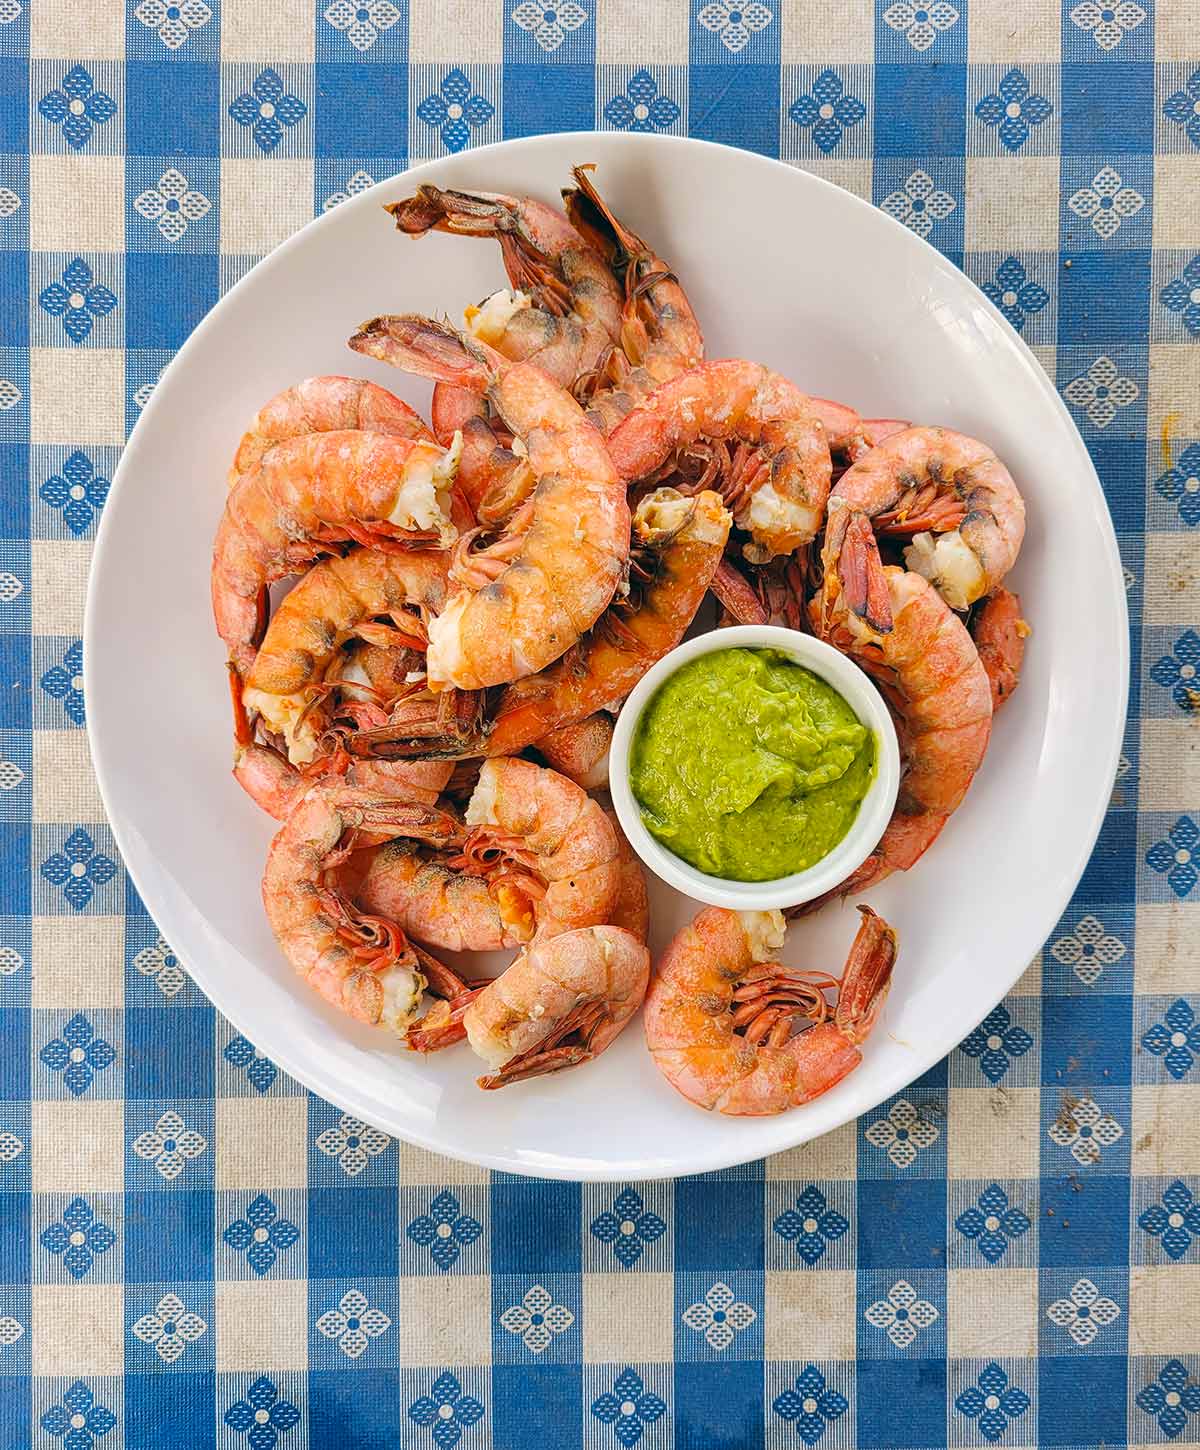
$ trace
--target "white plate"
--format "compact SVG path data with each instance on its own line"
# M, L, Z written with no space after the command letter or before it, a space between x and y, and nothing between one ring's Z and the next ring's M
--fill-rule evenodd
M822 180L755 155L688 140L589 133L531 138L436 161L376 187L310 224L245 277L201 324L158 383L125 451L97 540L84 632L88 720L102 796L128 870L155 919L202 989L259 1048L315 1091L390 1133L454 1157L510 1171L575 1179L650 1178L719 1169L807 1141L874 1107L949 1052L1011 986L1054 926L1086 864L1108 801L1122 735L1128 675L1126 609L1116 542L1097 478L1065 407L1030 352L980 292L948 261L887 216ZM397 235L379 206L425 182L556 196L574 162L598 161L602 194L677 267L702 320L710 356L743 355L779 368L805 390L850 401L866 413L949 425L989 441L1009 465L1028 501L1029 531L1013 578L1034 628L1020 690L998 720L988 756L967 801L917 869L869 894L871 902L899 929L901 949L893 993L860 1069L815 1103L769 1120L708 1117L677 1096L655 1072L635 1024L601 1060L577 1071L484 1095L472 1083L477 1063L464 1047L424 1061L325 1009L283 963L260 907L258 884L272 827L233 783L223 656L209 612L209 558L230 456L248 416L275 391L311 373L365 373L424 407L429 389L345 349L355 324L382 311L456 314L503 282L498 250L488 243L438 236L416 243ZM834 908L792 929L787 954L794 963L838 972L856 917ZM652 881L653 945L660 946L697 908Z

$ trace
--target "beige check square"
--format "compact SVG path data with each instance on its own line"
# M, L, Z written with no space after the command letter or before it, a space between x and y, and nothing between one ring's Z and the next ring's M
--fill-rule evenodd
M798 1269L766 1272L764 1293L764 1355L767 1360L805 1360L810 1359L854 1360L856 1356L856 1276L853 1270L802 1271Z
M124 444L124 361L122 352L114 349L77 348L73 349L31 348L29 356L30 380L30 440L32 444L119 445Z
M1056 63L1060 60L1062 14L1057 0L1022 0L1019 9L1005 5L974 4L968 6L968 59L974 64Z
M816 1139L772 1156L765 1161L766 1178L774 1180L854 1179L857 1168L857 1147L856 1124L851 1121Z
M311 219L313 204L313 161L306 158L281 158L266 162L259 158L227 158L221 162L221 206L220 249L226 255L265 255Z
M1144 616L1146 624L1174 626L1181 620L1198 621L1200 617L1200 554L1194 534L1181 532L1149 532L1145 538L1144 577L1148 584ZM1178 796L1178 801L1195 799L1184 792ZM1194 719L1189 721L1193 737L1197 735ZM1200 367L1195 367L1196 381L1200 385Z
M31 924L32 943L31 1004L34 1008L89 1009L122 1007L124 998L124 918L82 915L71 917L34 917ZM67 1106L94 1106L89 1102Z
M34 635L76 636L81 633L92 547L91 542L80 540L32 540L31 545L31 607L32 627Z
M1137 1355L1168 1356L1193 1355L1200 1351L1200 1264L1181 1263L1131 1268L1129 1276L1128 1326L1128 1352L1131 1357Z
M1194 438L1200 436L1200 389L1197 385L1196 348L1177 344L1151 344L1149 351L1149 391L1147 403L1147 433L1150 438L1160 439L1166 426L1170 436L1177 438Z
M124 1293L121 1284L71 1284L34 1285L31 1290L32 1327L31 1334L32 1373L36 1376L59 1376L71 1379L83 1376L120 1376L124 1370Z
M1173 900L1168 903L1147 903L1137 906L1135 937L1137 943L1134 968L1134 988L1137 993L1168 995L1194 992L1200 977L1200 903Z
M33 820L38 823L69 823L103 820L104 812L91 760L86 732L79 730L36 730L33 736Z
M221 0L221 49L223 62L251 62L259 66L284 62L304 62L314 60L316 26L329 23L315 14L311 0L273 0L269 5L257 0ZM358 55L353 51L350 60Z
M598 65L656 65L685 64L689 53L688 7L683 5L646 5L643 0L605 0L594 7L596 30L596 61Z
M29 197L29 243L32 251L73 252L84 251L118 253L124 248L125 204L124 160L121 156L73 154L31 155Z
M1037 1269L985 1268L981 1269L951 1269L947 1271L947 1308L946 1317L947 1349L949 1357L1035 1357L1038 1352L1038 1275Z
M443 1367L448 1364L482 1365L491 1364L491 1325L492 1321L491 1278L485 1275L448 1275L436 1277L402 1277L399 1281L399 1312L400 1362L408 1367L429 1366Z
M582 1288L583 1316L583 1355L586 1363L603 1363L624 1360L647 1362L670 1362L673 1358L674 1328L673 1279L670 1273L584 1273Z
M305 1097L218 1098L215 1104L216 1143L215 1185L219 1189L305 1188L307 1181L308 1126Z
M216 1367L218 1371L243 1371L249 1366L265 1371L304 1371L308 1364L308 1300L306 1281L289 1279L247 1280L219 1280L214 1286L216 1335Z
M1139 806L1144 810L1171 812L1178 809L1181 802L1200 802L1200 743L1195 722L1184 719L1143 720L1141 727L1141 746L1138 787ZM1138 952L1140 958L1143 947L1139 939ZM1192 991L1197 983L1193 977Z
M843 0L780 0L780 4L769 7L775 10L780 28L781 59L783 64L833 65L837 63L871 64L874 58L875 22L874 6L864 3L848 4Z
M821 177L867 201L871 200L873 164L870 158L864 157L843 158L823 157L806 157L801 161L791 163L799 169Z
M1040 1168L1040 1093L1038 1088L1007 1088L997 1085L977 1088L954 1088L950 1089L947 1131L948 1176L955 1178L1037 1178Z
M121 1101L73 1100L34 1100L31 1105L30 1160L33 1193L88 1193L122 1192L124 1185L124 1109ZM78 925L78 919L68 924Z
M1197 159L1195 151L1184 154L1165 154L1154 157L1153 247L1160 250L1185 249L1191 254L1195 249L1200 210L1197 195ZM1193 38L1196 51L1200 55L1200 24ZM1197 15L1193 10L1193 22Z
M122 60L125 55L125 6L115 4L100 4L82 9L71 0L40 0L26 7L29 16L30 56L38 58L59 58L75 62L85 56L89 59Z
M454 64L501 64L504 58L504 26L506 17L514 6L481 4L476 0L409 0L409 63L445 63L448 69Z
M1004 156L967 156L966 161L966 194L965 245L967 251L1009 250L1013 246L1015 218L1019 218L1020 245L1023 250L1058 252L1059 159L1054 156Z
M445 1157L422 1147L398 1141L399 1182L403 1186L409 1186L486 1185L490 1182L490 1174L487 1169Z
M1197 1165L1197 1124L1200 1120L1200 1084L1171 1082L1167 1084L1134 1084L1132 1088L1131 1172L1134 1176L1145 1175L1179 1176L1196 1174Z

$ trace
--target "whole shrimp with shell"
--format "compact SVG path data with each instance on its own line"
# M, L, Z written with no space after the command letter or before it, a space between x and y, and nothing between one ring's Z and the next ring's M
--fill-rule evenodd
M427 318L388 316L369 321L350 340L350 347L401 368L483 391L526 448L537 486L497 541L470 555L474 576L484 587L459 587L430 627L426 669L431 688L480 689L532 675L563 655L599 617L622 582L629 551L630 519L626 491L603 441L569 393L533 364L509 362L491 349Z
M889 989L897 950L895 931L868 907L859 907L863 916L840 981L821 973L791 971L777 962L786 929L781 913L705 908L671 940L660 959L647 996L644 1020L647 1045L657 1068L677 1091L699 1107L735 1116L767 1116L810 1101L831 1089L862 1062L860 1046L875 1025ZM824 992L838 988L837 1006L831 1010Z
M992 688L975 644L962 621L922 575L883 564L868 517L846 509L839 547L820 589L808 605L812 630L855 660L873 678L891 709L901 748L903 774L895 811L878 845L858 870L831 892L798 909L807 914L832 897L864 890L897 870L908 870L936 839L965 796L985 755L992 725Z
M358 541L379 548L410 548L451 543L457 533L448 512L458 453L433 442L352 430L306 433L273 445L230 491L214 542L212 572L212 605L219 635L229 648L232 665L243 679L249 672L267 623L269 584L302 571L335 545Z

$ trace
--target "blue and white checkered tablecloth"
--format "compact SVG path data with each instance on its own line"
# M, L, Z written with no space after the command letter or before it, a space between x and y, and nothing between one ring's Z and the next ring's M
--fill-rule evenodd
M1200 733L1200 11L1186 0L541 0L0 0L0 1299L0 1447L252 1447L490 1447L1061 1446L1200 1444ZM221 1020L189 980L124 876L88 765L79 635L91 544L121 446L164 365L225 287L309 217L411 162L508 136L589 127L686 133L781 156L877 202L962 265L1024 334L1068 402L1103 478L1127 566L1134 682L1125 751L1099 847L1066 914L1014 993L945 1062L859 1123L776 1159L702 1179L583 1187L490 1175L391 1141L303 1091Z

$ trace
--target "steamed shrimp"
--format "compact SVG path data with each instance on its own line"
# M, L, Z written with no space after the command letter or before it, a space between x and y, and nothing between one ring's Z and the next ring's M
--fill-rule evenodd
M390 553L358 548L345 556L334 556L315 564L282 601L270 622L242 687L242 703L249 716L259 715L267 729L284 737L289 759L297 766L313 760L323 719L313 705L326 691L328 678L337 670L346 641L358 635L397 646L424 649L427 621L445 605L447 554L438 551ZM377 623L381 616L390 621L385 626Z
M630 520L626 492L603 441L571 396L533 364L514 363L437 323L418 317L379 317L350 339L350 347L390 363L447 381L457 381L487 393L495 409L525 446L538 485L516 519L493 545L459 557L458 589L429 628L428 681L432 688L481 689L535 673L563 655L603 612L622 580L629 550Z
M1017 688L1024 659L1025 641L1031 631L1029 626L1021 616L1021 602L1019 596L1000 586L980 603L970 619L969 628L991 688L994 714Z
M496 950L578 927L608 922L624 878L621 849L609 817L581 788L558 773L521 759L486 761L465 811L468 833L459 854L428 861L419 848L401 840L358 858L345 876L360 908L395 921L419 940L450 950Z
M574 783L553 771L519 759L505 758L485 761L464 817L471 830L462 854L464 863L477 866L488 878L506 927L521 939L542 938L573 928L606 922L620 884L620 859L615 833L602 808Z
M589 417L604 433L609 433L629 411L668 380L704 361L703 333L687 296L673 269L616 216L600 196L591 177L592 167L573 167L574 189L563 191L567 212L577 232L591 239L623 280L625 298L620 321L620 346L610 350L606 366L597 369L593 377L577 376L575 383L577 396L590 392Z
M450 867L444 855L430 854L419 842L397 838L370 851L359 853L342 874L345 889L359 910L393 921L408 935L432 947L453 951L492 951L518 947L530 934L521 918L506 924L486 876Z
M952 608L962 611L997 587L1015 562L1025 531L1025 505L1009 472L986 445L950 429L917 426L892 434L866 453L841 476L829 495L830 526L824 552L827 572L838 535L837 516L844 510L866 514L878 534L909 537L904 556L907 567L929 579Z
M457 483L474 516L472 522L493 526L504 522L527 500L537 483L527 454L492 413L487 398L478 392L444 383L436 383L433 391L431 419L436 438L448 447L456 435L461 436L461 453Z
M777 963L786 928L779 911L738 912L707 907L666 946L647 995L644 1022L647 1044L656 1066L676 1090L698 1106L732 1115L770 1115L809 1101L830 1090L862 1061L860 1045L874 1026L887 995L896 955L896 933L868 907L860 907L863 916L840 982L821 974L792 972ZM823 991L839 986L837 1005L831 1013ZM806 1018L811 1025L797 1033Z
M277 394L257 412L239 445L229 475L230 488L261 462L265 453L278 443L304 434L348 430L360 430L418 441L433 441L431 430L411 407L377 384L361 379L332 375L309 378Z
M373 761L353 758L343 752L319 757L301 769L291 763L282 752L265 743L249 740L235 745L234 778L261 809L278 821L286 821L298 803L315 784L343 782L382 797L433 807L453 775L453 762L416 760L398 761Z
M560 211L533 198L490 193L445 190L426 183L412 197L385 207L402 233L420 238L432 230L498 241L512 290L502 290L466 312L466 331L511 360L534 363L568 389L579 375L590 370L620 334L623 294L602 253L580 234Z
M744 554L755 563L790 552L811 541L823 524L831 477L831 458L824 428L806 396L780 375L749 361L730 359L706 363L668 381L628 415L609 437L610 453L619 472L630 484L671 474L685 456L706 458L708 464L696 487L719 487L737 525L752 535Z
M587 790L607 789L608 783L608 758L614 727L613 717L601 711L577 721L558 727L536 740L535 747L549 766Z
M352 541L390 547L453 541L455 530L446 513L458 455L432 442L343 430L305 434L279 443L230 491L213 547L212 602L219 635L227 645L233 665L243 677L249 671L265 627L270 583L302 570L333 543Z
M569 931L531 944L502 975L483 989L464 1011L463 1022L470 1045L491 1071L477 1082L488 1090L577 1065L600 1055L617 1037L640 1007L646 992L650 961L648 950L634 935L616 926L598 925Z
M897 870L908 870L934 841L964 797L985 755L991 729L992 699L990 684L977 650L964 624L922 575L883 565L867 517L854 513L850 518L835 567L825 577L821 591L809 604L813 630L855 660L874 678L894 715L905 769L895 811L877 847L858 870L832 892L802 908L809 912L831 897L862 891ZM889 622L884 630L873 626L870 619L883 615Z
M465 311L465 331L512 361L532 362L569 390L580 375L590 374L619 337L623 291L600 253L574 229L561 212L535 199L445 190L426 184L412 198L386 207L401 231L418 238L433 230L498 240L510 285ZM444 443L460 428L464 439L458 479L481 524L501 523L532 491L536 482L526 457L511 448L511 439L479 394L441 380L433 394L433 430Z
M448 845L461 838L461 828L454 818L438 810L380 798L369 792L341 787L318 786L301 799L271 844L262 885L263 902L278 943L291 965L326 1001L361 1022L385 1025L403 1034L416 1013L427 978L421 969L433 960L409 943L395 923L360 913L351 907L337 885L336 870L356 845L369 845L401 835Z

